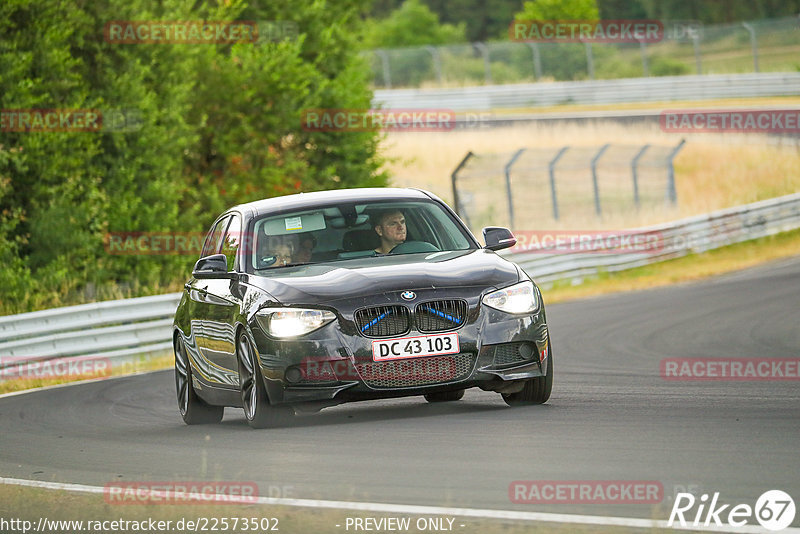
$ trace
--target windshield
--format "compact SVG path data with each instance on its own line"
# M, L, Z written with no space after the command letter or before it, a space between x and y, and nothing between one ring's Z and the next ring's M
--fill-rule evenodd
M440 205L431 201L385 201L381 202L343 204L265 216L256 220L253 227L254 245L249 253L249 262L255 272L298 264L321 263L368 257L401 254L465 250L476 247L464 228Z

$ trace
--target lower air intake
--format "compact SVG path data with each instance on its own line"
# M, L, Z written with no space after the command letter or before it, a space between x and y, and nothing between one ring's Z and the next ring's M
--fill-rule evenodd
M359 375L370 388L393 388L416 387L437 384L444 384L464 380L468 378L473 370L476 359L474 353L460 353L460 354L420 358L405 359L385 362L373 362L356 365Z

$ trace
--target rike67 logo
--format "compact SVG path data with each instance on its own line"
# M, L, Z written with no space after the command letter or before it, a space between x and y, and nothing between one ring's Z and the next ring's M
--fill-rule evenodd
M675 500L668 522L668 526L716 527L743 527L753 518L764 528L771 531L779 531L789 526L795 518L795 504L790 495L780 490L769 490L762 494L757 500L753 508L748 504L738 504L734 506L719 503L719 492L715 492L708 503L709 495L704 493L698 500L692 493L678 493ZM692 512L697 504L696 513Z

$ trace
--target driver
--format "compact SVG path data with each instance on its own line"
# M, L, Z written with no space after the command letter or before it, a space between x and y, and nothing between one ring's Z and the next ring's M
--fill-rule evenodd
M378 214L375 223L374 230L380 238L381 244L375 251L379 254L387 254L394 248L405 241L407 234L405 218L401 210L389 210Z
M259 259L259 268L272 267L280 267L292 263L292 259L294 248L291 242L276 236L270 236L261 240L260 245L262 252Z
M292 260L295 263L310 263L314 247L317 245L316 238L310 233L296 235L297 239L297 243L294 249L294 254Z

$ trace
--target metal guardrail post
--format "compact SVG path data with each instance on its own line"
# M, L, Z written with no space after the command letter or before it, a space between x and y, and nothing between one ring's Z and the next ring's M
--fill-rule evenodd
M673 205L677 204L677 199L674 174L674 165L673 163L674 159L685 143L685 139L681 139L680 143L675 147L668 157L668 186L669 198Z
M639 41L640 46L640 50L643 68L643 77L650 77L648 60L647 53L646 43L643 39Z
M588 41L584 43L586 51L587 69L588 75L590 80L594 80L595 78L594 64L593 60L592 45Z
M637 210L640 206L640 202L638 182L638 161L644 154L650 146L649 144L645 144L634 157L631 164L632 170L632 174L634 195L634 199Z
M516 161L526 149L522 148L517 151L507 163L504 168L506 182L507 198L509 213L509 220L511 229L515 227L512 192L510 174L511 168Z
M696 62L696 66L697 74L700 75L702 74L702 62L700 48L700 38L698 33L692 33L692 39L694 51Z
M746 22L742 22L742 25L750 34L754 66L754 72L759 73L758 53L758 49L756 32L754 27L750 24Z
M600 216L602 215L599 193L599 189L596 170L597 162L604 152L609 148L610 144L605 144L591 160L591 168L595 201L595 210L597 215Z
M438 48L433 46L426 46L425 49L431 54L433 62L434 70L436 75L437 81L441 86L443 82L442 77L441 59Z
M534 74L536 80L541 80L542 76L542 70L540 50L539 51L538 43L534 42L525 43L532 49L533 58Z
M388 54L386 51L387 50L379 49L374 52L381 58L382 64L382 68L384 84L385 88L391 89L391 79L390 66Z
M464 158L460 162L451 174L452 194L453 192L454 210L459 217L463 217L468 222L468 217L465 211L461 209L460 199L459 198L457 184L457 175L461 170L474 155L472 151L468 151Z
M489 51L488 47L485 43L481 42L476 42L472 45L480 51L483 57L484 62L485 78L485 84L488 85L492 84L492 80L490 60Z
M561 148L554 158L550 161L548 165L551 190L551 196L553 211L554 220L559 220L559 215L555 177L555 166L564 153L568 150L569 146L566 146Z

